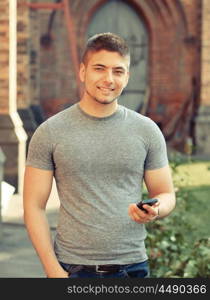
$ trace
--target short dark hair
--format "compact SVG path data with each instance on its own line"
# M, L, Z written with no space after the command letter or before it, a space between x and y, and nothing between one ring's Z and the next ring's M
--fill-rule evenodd
M102 33L96 34L88 39L85 49L82 56L82 62L86 63L85 62L87 58L89 52L96 52L101 50L105 50L113 52L117 52L123 57L127 56L130 57L130 51L128 45L125 40L121 37L113 33L108 32L106 33Z

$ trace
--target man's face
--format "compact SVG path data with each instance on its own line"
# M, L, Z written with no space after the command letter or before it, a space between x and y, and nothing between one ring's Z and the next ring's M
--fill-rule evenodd
M102 104L109 104L116 100L120 95L123 90L126 86L128 82L129 74L129 57L123 57L117 52L112 52L104 50L101 50L97 52L91 52L89 53L85 63L82 63L80 67L80 78L83 83L84 81L85 89L85 95L88 99L96 101Z

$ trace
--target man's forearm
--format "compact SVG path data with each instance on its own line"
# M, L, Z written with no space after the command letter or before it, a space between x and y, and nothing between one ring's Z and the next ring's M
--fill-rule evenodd
M54 252L51 235L48 222L46 217L45 210L41 209L37 209L33 208L28 211L25 211L24 216L26 226L29 236L36 251L41 261L47 277L63 277L67 276L66 272L62 268L59 263Z
M163 193L153 196L153 198L157 198L159 200L160 204L158 208L159 214L158 213L158 218L163 218L169 215L173 210L175 208L176 202L175 194L173 193Z

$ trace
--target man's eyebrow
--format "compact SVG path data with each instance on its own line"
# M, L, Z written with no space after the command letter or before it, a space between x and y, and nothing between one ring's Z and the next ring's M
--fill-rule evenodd
M106 66L102 64L93 64L93 66L97 66L104 67L105 69Z
M125 68L121 66L116 66L118 67L114 67L113 69L118 70L127 70Z
M107 66L99 63L91 65L94 67L100 66L99 67L107 68ZM115 66L117 67L113 67L113 69L118 70L125 70L127 69L121 66Z

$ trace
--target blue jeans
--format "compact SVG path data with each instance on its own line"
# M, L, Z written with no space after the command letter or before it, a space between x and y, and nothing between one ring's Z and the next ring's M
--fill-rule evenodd
M149 277L149 265L147 259L146 261L139 263L123 265L122 266L118 272L110 274L100 273L84 270L83 269L70 275L70 278L120 278L136 278L134 277L142 278ZM65 271L69 271L71 265L66 263L60 262L61 266L63 267Z

